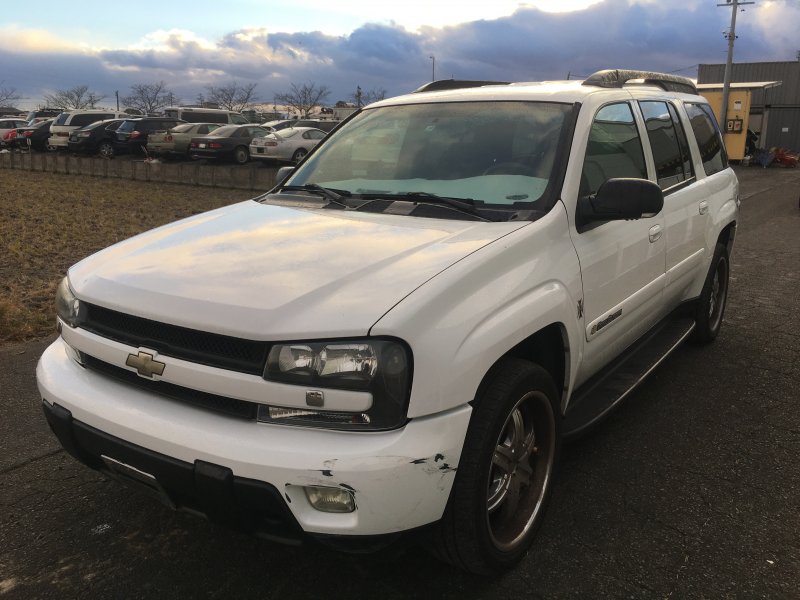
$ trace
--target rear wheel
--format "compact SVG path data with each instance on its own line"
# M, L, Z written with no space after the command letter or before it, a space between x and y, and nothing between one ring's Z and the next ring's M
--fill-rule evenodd
M727 299L729 279L729 259L726 245L717 242L710 269L708 274L700 297L695 308L695 328L691 337L691 341L697 344L708 344L716 338L720 330Z
M249 152L247 148L242 146L238 146L234 151L234 160L237 164L242 165L247 163L249 159Z
M308 153L306 149L301 148L297 150L293 154L292 158L292 162L296 163L303 159L307 154Z
M114 148L112 143L107 141L99 143L98 149L98 153L101 157L109 159L114 157Z
M456 566L478 574L488 574L511 567L518 562L529 548L542 521L550 492L561 444L561 420L556 386L548 373L538 365L517 359L503 359L479 395L470 423L456 477L446 511L434 534L433 547L437 555Z

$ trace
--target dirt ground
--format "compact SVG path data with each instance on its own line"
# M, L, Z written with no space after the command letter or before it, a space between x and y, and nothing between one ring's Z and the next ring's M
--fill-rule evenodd
M109 245L165 223L252 197L255 192L124 180L115 180L68 175L4 170L0 172L0 342L20 341L45 335L54 330L54 295L57 284L73 263Z

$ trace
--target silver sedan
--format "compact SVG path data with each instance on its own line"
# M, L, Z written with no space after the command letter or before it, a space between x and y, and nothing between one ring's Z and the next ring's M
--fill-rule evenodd
M260 138L254 138L250 145L250 158L255 159L267 159L283 161L298 162L315 146L325 137L326 133L321 130L310 127L294 127L277 131Z

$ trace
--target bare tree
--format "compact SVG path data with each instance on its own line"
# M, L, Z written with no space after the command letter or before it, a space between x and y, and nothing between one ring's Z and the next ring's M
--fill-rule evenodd
M291 91L275 95L275 102L279 104L283 104L288 106L299 113L301 118L308 118L312 110L318 106L330 95L330 91L328 87L323 85L318 86L312 82L299 86L295 84L291 84Z
M134 108L145 114L156 112L158 109L175 104L178 99L176 95L166 87L164 80L159 82L143 84L143 83L131 85L131 95L121 98L122 101L127 107Z
M48 106L64 109L76 109L95 108L97 104L106 97L90 90L87 85L80 85L66 90L57 90L52 94L45 94L44 99Z
M16 88L10 87L6 87L3 85L4 81L0 81L0 106L5 106L13 103L21 99L21 95L17 94Z
M240 84L236 81L234 81L222 86L207 86L208 95L204 98L202 94L197 98L203 98L203 101L216 103L221 108L228 110L240 112L251 107L256 99L255 93L256 83L246 84Z
M382 100L386 97L387 90L383 88L374 88L370 90L364 91L358 85L356 92L349 97L358 107Z

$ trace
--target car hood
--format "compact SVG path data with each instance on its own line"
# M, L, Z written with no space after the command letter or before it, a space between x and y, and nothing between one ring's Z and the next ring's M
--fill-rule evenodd
M247 201L157 228L108 248L78 263L69 270L71 285L80 299L144 318L222 334L259 340L366 335L373 324L407 295L456 261L526 224L522 222L493 223L435 219L290 206L280 206Z

